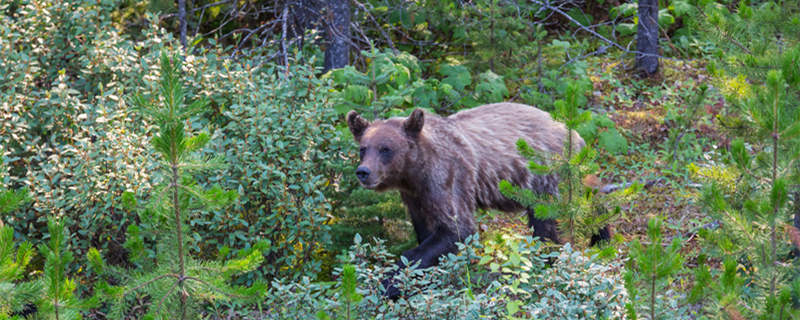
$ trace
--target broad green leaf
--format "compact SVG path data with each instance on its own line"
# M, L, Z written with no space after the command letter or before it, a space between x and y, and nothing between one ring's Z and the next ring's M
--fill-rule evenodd
M458 91L461 91L472 82L472 78L469 71L465 66L459 65L444 64L439 66L438 73L446 77L440 82L448 84L454 89Z
M614 128L609 128L609 129L599 134L598 140L600 147L608 151L613 154L619 154L627 152L628 147L628 143L626 139Z

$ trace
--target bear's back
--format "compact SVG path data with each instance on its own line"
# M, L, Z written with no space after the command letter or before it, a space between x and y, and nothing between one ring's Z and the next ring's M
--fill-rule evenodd
M447 118L461 131L469 135L471 139L479 146L491 150L510 146L516 154L516 141L522 137L533 149L549 153L560 153L563 149L566 129L563 124L552 119L549 113L531 106L515 103L495 103L461 111ZM578 135L574 135L576 148L583 148L584 142Z
M516 211L522 209L519 205L500 194L498 185L501 180L509 180L512 184L526 187L538 192L551 192L555 187L553 178L532 175L527 168L527 160L519 154L516 144L521 137L532 148L546 154L562 153L567 130L563 124L553 120L549 114L535 107L514 103L495 103L462 111L445 118L449 133L457 138L462 146L452 151L462 153L459 157L471 164L464 174L472 180L469 187L478 207L491 208L507 211ZM585 142L575 133L572 138L576 150L582 148Z

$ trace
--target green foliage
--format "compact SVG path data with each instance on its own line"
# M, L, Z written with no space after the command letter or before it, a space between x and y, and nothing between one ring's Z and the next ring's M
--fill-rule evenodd
M75 236L66 239L68 248L77 256L83 256L93 243L108 249L115 243L108 238L121 238L126 225L136 217L118 206L117 197L125 190L148 190L151 186L146 180L155 164L151 153L143 147L146 143L144 134L152 127L128 111L120 97L137 90L144 73L138 67L140 55L134 47L135 43L111 29L110 14L113 9L110 3L91 1L26 1L0 4L0 56L4 57L0 63L0 98L3 102L0 141L3 162L9 168L0 172L0 178L6 186L27 186L32 205L10 212L3 220L13 227L20 238L36 245L44 242L48 216L59 216L62 222ZM140 43L142 47L159 48L164 46L159 39L151 38Z
M4 213L3 214L11 212L17 209L22 205L30 200L29 195L26 189L20 189L16 190L4 190L0 191L0 213ZM2 224L0 221L0 227Z
M535 194L530 190L514 186L504 180L499 185L500 193L530 208L534 208L537 217L544 219L559 219L563 230L567 232L569 241L578 242L585 242L598 230L606 226L613 217L619 215L620 211L618 207L612 212L603 209L596 203L595 190L581 187L581 179L588 174L593 174L599 167L594 161L597 155L592 145L594 141L599 141L601 145L611 146L617 148L621 145L627 145L625 139L621 137L603 138L603 134L609 132L608 128L598 135L598 125L608 125L602 121L592 121L591 112L580 110L579 106L586 103L585 93L589 83L583 79L578 80L569 80L565 92L565 98L556 100L553 118L564 122L570 133L564 143L563 154L550 157L530 148L524 140L518 140L518 149L523 156L529 159L529 168L533 174L556 174L560 180L560 198L551 199ZM579 126L587 135L587 145L581 148L576 139Z
M698 92L680 92L684 99L679 107L671 104L665 106L667 109L667 114L664 120L665 124L669 126L668 136L665 142L665 149L669 150L672 164L674 170L679 167L683 167L682 162L685 161L682 150L688 149L687 146L682 146L681 143L683 139L689 140L697 137L694 132L695 123L701 116L709 93L707 85L701 83Z
M665 290L672 281L675 274L683 268L683 259L680 254L681 240L675 237L666 248L663 244L662 223L659 218L649 219L647 231L649 244L644 246L637 240L633 240L629 248L629 259L626 265L625 286L630 296L630 301L626 306L629 318L637 319L639 313L647 314L649 319L677 319L686 317L686 310L677 304L676 293L669 290Z
M23 242L19 245L15 245L13 228L9 226L4 226L0 222L0 318L4 318L15 312L23 311L31 304L35 305L37 316L44 318L53 317L57 319L82 319L80 312L97 304L95 299L85 300L76 297L76 281L67 277L68 267L73 261L72 253L67 250L65 239L68 235L64 224L50 217L47 224L49 240L45 245L39 246L39 251L44 260L43 274L41 278L23 282L26 269L34 255L33 246L28 242ZM4 214L16 209L29 200L24 190L8 191L0 191L0 214Z
M46 244L39 246L40 255L45 259L42 276L28 281L25 275L25 270L34 255L33 245L25 241L16 246L14 242L13 228L6 226L0 227L0 318L4 319L13 313L35 310L37 317L61 319L82 319L81 311L97 306L97 299L82 299L78 297L76 280L67 277L68 267L74 261L71 252L67 250L65 239L68 235L65 226L53 218L48 219L49 240Z
M312 276L320 273L326 247L331 241L329 221L338 202L347 199L350 168L345 146L350 147L350 140L342 140L345 129L336 129L340 119L333 107L329 81L319 79L305 66L291 67L292 79L283 78L277 70L253 71L241 75L248 82L240 96L221 115L224 123L211 137L211 146L203 151L206 155L223 157L228 164L210 177L206 183L218 182L224 188L237 191L239 197L231 209L206 212L193 222L199 227L196 237L209 238L200 245L204 252L215 254L221 248L247 248L260 241L267 240L272 244L264 253L270 261L256 271L241 278L246 283L276 277L291 277Z
M25 304L37 298L41 289L40 283L34 282L19 282L32 258L34 253L33 246L28 242L23 242L17 245L14 240L13 227L5 226L0 223L0 318L8 317L11 313L23 310ZM5 214L21 206L26 200L26 192L22 190L2 190L0 194L0 214Z
M713 43L703 39L703 35L699 30L701 8L708 3L715 3L720 1L674 0L672 1L659 1L658 22L659 26L668 36L669 44L662 47L664 54L669 55L698 56L712 52L715 48ZM607 37L613 37L612 29L627 39L635 36L638 24L638 1L629 0L609 9L610 18L620 21L614 28L601 28L597 31Z
M214 161L196 157L197 152L209 139L206 133L196 133L184 126L184 122L204 111L206 101L198 100L192 103L187 102L187 93L182 82L180 57L162 54L160 66L161 77L157 96L138 95L132 98L138 110L147 115L147 119L156 122L159 132L151 139L151 143L161 156L164 183L150 199L150 203L139 211L140 218L149 229L142 230L152 235L156 242L154 250L157 259L140 270L122 270L114 267L108 276L122 278L124 283L118 287L101 282L98 288L104 299L112 304L110 316L114 318L122 318L130 314L131 294L147 297L150 302L143 306L148 318L177 318L196 317L200 310L199 306L202 301L212 302L234 298L244 302L260 296L251 294L246 288L236 288L227 284L232 276L254 270L263 262L262 252L256 250L243 257L226 261L206 262L194 259L188 254L186 237L189 233L188 218L197 210L224 207L237 198L234 192L223 190L217 186L206 189L197 185L189 174L219 166ZM139 229L129 227L129 237L133 239L125 246L131 249L136 259L142 256L143 240L137 239ZM102 274L108 269L97 250L90 249L88 259L95 273ZM135 202L128 198L127 203ZM264 288L256 283L255 287Z
M575 129L588 144L593 146L595 141L601 150L605 150L611 154L623 154L627 152L628 148L628 141L616 128L614 122L604 115L600 114L592 114L590 120L577 126Z
M351 177L342 177L342 184L350 183L348 188L352 189L347 196L339 200L333 210L338 213L335 221L331 226L331 241L328 247L332 252L338 253L346 251L352 244L352 238L357 234L363 235L364 238L378 238L386 240L394 245L388 246L391 252L397 254L418 245L413 230L407 223L406 209L399 196L396 192L380 193L360 187ZM353 171L355 163L347 172Z
M720 284L713 287L710 312L747 318L778 319L797 316L797 309L790 301L790 296L796 296L796 260L788 255L793 248L788 237L796 227L789 225L793 209L788 206L790 186L796 184L798 175L794 162L798 157L797 120L800 114L795 106L800 98L800 80L795 76L799 46L797 15L800 9L796 4L787 4L782 7L773 2L751 4L743 0L735 10L713 3L707 3L702 9L706 18L703 22L711 40L720 48L714 61L709 66L709 71L719 79L720 91L735 108L742 113L742 137L733 141L727 155L728 165L740 174L733 194L723 192L723 186L715 181L705 189L703 199L709 214L721 222L719 230L701 233L714 254L724 258L724 266L719 276Z
M76 294L77 284L75 280L67 277L68 265L72 263L74 258L71 252L67 250L65 240L68 236L66 228L62 222L52 219L48 220L49 240L47 244L39 247L40 253L45 259L44 271L42 280L43 293L37 304L37 315L45 318L66 319L82 319L81 312L96 305L96 299L84 300L79 298Z
M146 16L136 42L118 31L112 23L116 2L35 0L12 6L0 5L0 21L15 21L0 26L0 72L0 96L4 102L0 127L0 155L9 169L0 171L3 186L28 186L31 204L2 217L22 239L37 245L46 233L46 215L57 214L76 236L67 238L72 254L83 257L95 245L111 265L125 265L128 259L147 264L157 253L143 243L153 243L153 235L140 229L141 244L125 236L130 225L152 230L151 221L141 221L136 201L163 192L159 189L158 152L147 143L155 130L155 122L142 118L123 97L135 94L151 95L158 92L159 72L157 68L160 52L179 52L174 38L157 24L157 16ZM233 60L222 58L229 54L223 46L212 46L186 56L181 77L189 101L208 100L207 109L184 124L185 129L207 127L209 143L202 147L203 133L185 145L211 157L225 157L228 164L206 177L196 176L196 187L210 187L218 183L222 189L235 190L239 197L232 207L201 211L191 216L192 231L186 236L188 250L209 259L224 247L233 248L233 255L264 239L273 245L264 252L272 260L263 267L236 280L248 283L270 277L318 274L321 270L323 250L329 239L326 222L331 216L331 198L340 193L338 182L346 163L339 132L332 126L338 119L333 109L329 83L317 79L310 67L294 63L287 78L280 68L256 59ZM88 40L75 41L63 27ZM124 254L134 247L140 256ZM69 59L54 56L69 51ZM40 37L44 43L28 41ZM73 14L86 17L74 20Z
M395 278L398 288L411 294L392 302L383 297L380 280L394 270L393 256L389 254L382 242L366 243L356 236L353 247L348 251L348 263L338 275L343 278L337 283L314 283L305 279L290 283L274 281L267 296L269 308L266 313L268 319L295 319L316 315L317 319L524 319L530 318L573 319L592 315L602 318L619 318L623 316L623 305L626 298L621 279L613 272L614 267L601 264L566 245L558 254L544 253L541 242L515 235L499 235L496 239L486 240L484 245L474 236L469 237L456 253L447 255L439 265L423 270L408 268L396 274ZM545 260L555 258L556 263L550 268L545 268ZM354 300L346 296L354 291L359 298ZM349 304L353 309L348 318L345 307ZM469 260L480 260L479 265L471 264Z
M349 66L331 71L325 76L332 79L337 91L336 112L343 115L351 110L356 110L374 119L403 115L411 111L411 106L448 113L462 106L472 107L485 103L501 101L510 94L503 77L489 70L479 74L474 79L468 68L454 59L440 64L435 69L441 79L431 77L426 79L422 77L421 64L417 58L405 52L395 54L388 51L381 52L375 50L361 52L369 63L362 72L353 66Z

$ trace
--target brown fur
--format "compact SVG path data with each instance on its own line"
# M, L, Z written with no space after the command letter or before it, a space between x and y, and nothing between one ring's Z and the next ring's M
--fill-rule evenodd
M413 220L425 220L427 226L456 225L456 229L469 235L475 231L473 213L476 208L489 208L507 211L520 211L524 208L500 194L497 184L503 179L541 193L556 194L558 181L554 177L533 175L527 168L527 160L520 155L516 148L516 141L522 137L534 149L550 153L561 153L566 135L565 125L551 119L549 114L534 107L513 103L498 103L465 110L444 119L425 111L421 133L416 139L409 136L404 128L407 122L406 118L393 118L369 123L352 112L347 116L351 128L363 127L361 134L354 130L354 135L361 146L367 148L367 153L361 163L373 170L375 185L364 185L377 190L399 189L407 205L419 206L408 208ZM383 163L374 151L380 145L390 147L395 153L391 162ZM579 150L585 144L577 134L573 134L574 143ZM416 115L422 115L422 110L415 110ZM421 118L412 116L412 120Z
M504 179L515 185L526 187L540 194L558 195L558 178L552 175L543 176L532 174L527 167L528 160L521 156L516 147L517 140L522 138L534 149L547 154L561 154L568 133L564 125L553 120L549 114L534 107L513 103L496 103L462 111L445 118L417 109L408 118L393 118L368 122L352 110L347 116L347 121L355 140L359 143L362 161L357 171L363 186L380 191L398 189L411 218L420 246L404 253L409 260L419 259L423 267L435 264L439 256L454 249L454 242L462 240L476 231L473 214L477 208L494 209L510 212L523 211L524 207L499 193L498 183ZM534 234L559 241L554 221L537 220L529 209L529 225L534 226ZM577 133L573 133L573 142L576 151L584 146L584 142Z

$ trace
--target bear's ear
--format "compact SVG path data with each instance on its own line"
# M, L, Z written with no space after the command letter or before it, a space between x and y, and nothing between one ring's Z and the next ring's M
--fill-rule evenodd
M403 123L403 128L405 132L409 137L414 138L418 137L423 127L424 123L424 112L420 109L415 109L407 119Z
M362 136L365 130L369 126L369 122L358 114L356 111L352 110L348 112L346 117L347 123L351 132L353 135L355 140L358 142Z

